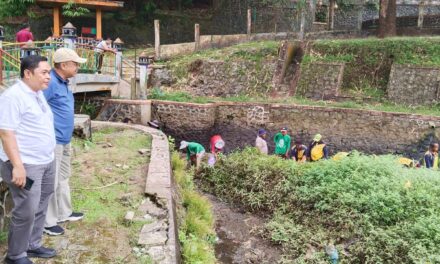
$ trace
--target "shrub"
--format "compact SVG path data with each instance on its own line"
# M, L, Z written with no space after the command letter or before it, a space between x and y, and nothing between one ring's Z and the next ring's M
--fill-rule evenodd
M327 257L323 254L325 246L334 243L340 252L339 256L346 263L437 263L440 255L440 183L440 176L437 172L425 169L407 169L398 164L395 156L367 156L356 153L340 161L327 160L315 163L299 164L272 156L263 156L252 148L226 156L213 168L204 168L200 176L202 188L230 201L241 204L250 210L269 214L270 220L267 225L268 236L275 242L282 244L286 249L288 261L299 263L308 258L322 261Z

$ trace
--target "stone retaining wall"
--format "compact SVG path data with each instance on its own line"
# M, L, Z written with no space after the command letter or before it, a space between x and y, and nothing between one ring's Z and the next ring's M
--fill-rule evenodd
M102 121L132 123L147 125L147 123L151 118L151 111L150 113L151 106L151 102L146 100L125 100L109 99L105 101L105 102L97 116L95 120Z
M298 93L308 98L323 100L330 99L338 96L340 87L342 82L343 73L345 65L344 63L311 63L307 64L305 68L301 70L300 85L299 83Z
M183 103L153 100L151 104L152 119L159 119L162 129L166 134L175 137L177 144L181 140L196 141L202 143L208 150L210 137L218 133L222 135L227 144L225 150L229 152L236 148L242 148L246 146L253 146L257 129L264 128L269 131L269 148L273 151L273 136L282 126L288 126L291 135L298 136L307 144L315 134L320 132L330 147L331 152L357 150L367 153L381 154L390 153L403 154L413 157L419 157L426 150L426 146L431 142L438 139L437 135L440 125L440 117L398 113L338 108L312 106L256 103L241 103L223 102L208 104ZM116 100L112 100L111 104L118 104Z
M432 67L425 67L410 65L398 65L394 64L391 69L390 78L387 91L388 91L388 98L393 102L413 105L438 103L440 93L440 68Z

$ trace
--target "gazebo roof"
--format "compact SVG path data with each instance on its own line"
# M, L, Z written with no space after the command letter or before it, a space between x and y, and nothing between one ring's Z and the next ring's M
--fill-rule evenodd
M124 6L124 2L120 1L114 1L106 0L102 1L92 0L36 0L36 3L44 7L49 7L60 6L66 4L73 1L74 3L78 5L89 9L93 9L100 8L103 10L113 10L121 8Z

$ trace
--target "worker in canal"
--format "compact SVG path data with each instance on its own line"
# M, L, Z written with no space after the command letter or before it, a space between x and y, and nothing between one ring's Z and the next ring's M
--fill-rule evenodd
M201 144L194 142L181 141L180 148L180 150L186 150L187 155L187 159L193 167L195 165L197 170L199 169L203 158L205 154L205 150L203 146Z
M255 147L263 154L268 154L268 148L266 139L267 135L267 133L265 129L259 129L258 132L257 139L256 137Z
M316 134L313 139L309 146L308 151L308 160L314 162L323 159L328 159L328 148L326 144L322 141L322 135L320 134Z
M286 159L289 157L289 153L291 145L291 138L288 134L288 130L285 126L275 135L274 139L275 145L275 154Z
M307 148L304 144L303 146L301 139L297 139L295 140L295 144L292 148L290 152L290 156L294 161L302 163L306 162L307 158Z
M438 159L439 144L437 143L431 143L427 152L425 153L424 158L422 161L423 165L425 165L425 167L431 169L438 170L439 166L439 157Z
M225 146L225 142L219 134L212 136L210 140L210 149L211 153L209 155L208 161L208 165L213 166L214 166L218 158L218 154L223 152Z

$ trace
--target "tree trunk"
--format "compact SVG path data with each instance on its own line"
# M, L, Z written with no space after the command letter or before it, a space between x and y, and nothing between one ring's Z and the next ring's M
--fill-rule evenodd
M379 17L379 26L377 34L379 38L384 38L386 34L386 20L388 5L388 1L390 0L380 0Z

